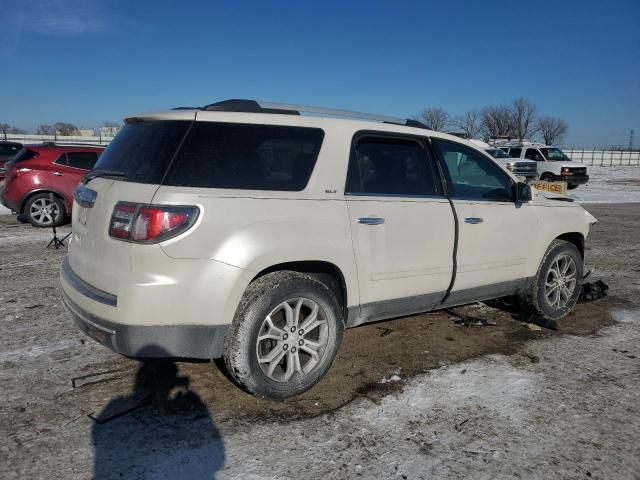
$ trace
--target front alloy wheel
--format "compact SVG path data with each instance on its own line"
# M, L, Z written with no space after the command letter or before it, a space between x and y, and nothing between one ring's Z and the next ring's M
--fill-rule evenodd
M557 257L552 263L548 271L545 286L545 297L548 304L552 307L560 309L565 308L571 300L577 284L577 270L576 263L572 257L566 253Z

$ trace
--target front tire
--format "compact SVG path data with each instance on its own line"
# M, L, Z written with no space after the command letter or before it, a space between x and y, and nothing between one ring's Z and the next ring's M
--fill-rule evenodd
M65 217L65 212L64 205L58 196L47 193L39 193L29 198L24 207L22 215L35 227L43 228L57 226L61 225L64 221Z
M524 306L538 316L549 321L555 321L569 314L577 302L580 295L583 275L583 258L576 246L570 242L556 239L551 243L542 260L536 276L522 295L520 299Z
M344 327L341 309L335 296L327 286L315 278L298 272L282 271L266 274L251 283L243 296L225 341L224 359L228 372L238 385L255 396L279 400L298 395L314 386L328 371L334 359L341 341Z

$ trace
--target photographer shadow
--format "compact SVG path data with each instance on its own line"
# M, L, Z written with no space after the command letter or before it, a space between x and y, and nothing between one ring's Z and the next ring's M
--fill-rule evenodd
M156 346L148 346L138 354L144 361L138 370L132 394L115 398L95 417L92 432L92 441L94 449L94 478L99 480L128 478L143 479L172 479L211 480L224 464L224 444L208 410L198 395L191 390L188 377L178 376L178 368L172 360L161 359L169 355Z

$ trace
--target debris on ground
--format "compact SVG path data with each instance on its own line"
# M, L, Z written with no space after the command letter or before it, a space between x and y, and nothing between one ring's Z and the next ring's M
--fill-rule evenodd
M526 325L529 330L534 331L541 331L542 329L542 327L536 324L532 323L529 323Z
M102 371L76 377L71 379L72 383L72 388L77 388L106 382L117 379L119 377L116 375L111 375L121 371L118 369L114 369L112 370Z
M377 329L382 331L380 335L380 337L383 337L389 335L393 330L389 328L383 327L376 327Z
M496 326L497 322L493 320L476 317L467 315L463 315L450 310L446 310L448 314L452 315L451 319L454 319L454 323L458 326Z
M588 301L593 301L607 296L607 292L609 288L608 284L607 284L601 280L597 280L596 282L586 282L582 284L582 288L579 300L583 302Z

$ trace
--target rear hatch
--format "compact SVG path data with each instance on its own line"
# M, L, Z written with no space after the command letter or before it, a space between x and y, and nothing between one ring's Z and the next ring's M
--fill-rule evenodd
M150 248L109 237L110 220L117 202L129 202L141 204L149 204L160 185L174 155L194 119L195 113L186 111L173 113L170 120L150 116L143 119L130 119L98 160L94 170L120 172L119 176L99 176L86 182L85 187L95 193L93 202L83 202L85 207L75 200L72 215L72 238L69 245L69 260L72 270L81 278L96 288L117 295L121 277L132 270L132 255L136 248Z

